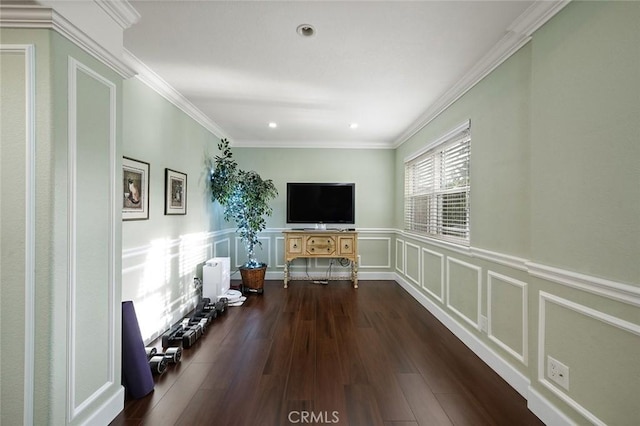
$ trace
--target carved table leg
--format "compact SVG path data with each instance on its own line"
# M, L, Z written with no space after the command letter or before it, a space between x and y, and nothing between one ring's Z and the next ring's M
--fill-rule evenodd
M284 268L284 288L286 288L288 287L289 275L289 261L285 261Z
M358 280L357 276L358 270L358 265L357 261L352 261L352 278L354 286L354 288L358 288Z

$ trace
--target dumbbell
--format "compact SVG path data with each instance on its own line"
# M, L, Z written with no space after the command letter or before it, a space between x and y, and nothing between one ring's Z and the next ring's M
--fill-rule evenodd
M183 327L193 327L199 325L201 329L201 334L204 334L208 325L209 321L207 318L199 317L195 315L190 318L185 318L182 323Z
M166 371L167 363L171 361L168 358L164 361L161 360L160 357L164 357L164 354L158 353L156 347L145 347L145 351L147 356L152 373L156 375L161 375Z
M179 347L169 347L163 352L158 352L155 347L145 347L146 352L148 360L155 356L163 356L167 358L167 362L171 364L176 364L180 362L182 354L182 348L178 346Z
M206 319L207 324L211 323L217 316L218 312L214 309L209 309L210 302L210 298L205 298L197 305L191 320L196 320L201 321L199 320Z
M201 322L202 322L207 326L208 326L215 320L217 316L217 311L215 310L211 310L213 311L195 311L191 318L192 321Z
M170 347L165 350L164 353L158 355L162 355L167 359L168 363L175 364L179 363L181 360L182 352L182 348L180 347Z
M181 323L182 327L185 331L190 329L195 331L196 335L196 340L200 338L204 332L204 326L199 322L194 322L193 324L190 318L184 318Z
M152 373L156 375L160 375L164 373L168 366L168 362L167 358L163 355L154 355L149 359L149 363Z
M214 314L216 317L224 313L228 306L228 298L222 297L216 302L210 302L202 304L203 302L208 301L208 298L203 300L198 306L199 308L202 305L202 309L205 312Z
M182 340L182 345L184 348L188 348L192 346L193 346L200 336L197 333L195 328L190 328L183 331L180 337Z
M186 328L181 324L177 324L162 336L162 344L163 348L182 345L182 347L187 348L191 347L197 340L202 332L201 327L190 327Z
M179 324L170 329L170 330L164 333L162 337L162 347L165 348L172 346L179 345L181 344L182 334L182 326Z

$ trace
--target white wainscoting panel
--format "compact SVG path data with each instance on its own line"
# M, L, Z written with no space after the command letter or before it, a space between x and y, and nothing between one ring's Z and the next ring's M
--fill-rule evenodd
M478 330L481 330L480 322L482 295L482 281L481 268L477 266L452 257L447 257L446 272L446 299L447 307L459 316L463 320ZM452 304L451 292L452 288L451 275L452 263L473 271L477 277L475 284L476 286L476 291L473 296L476 298L476 318L469 317L458 308Z
M407 242L405 244L405 255L404 253L405 261L405 276L417 286L421 286L420 281L421 264L420 247L417 245ZM409 257L415 259L415 265L410 265L410 262L408 261ZM410 266L412 266L412 270L410 270Z
M422 289L441 303L444 303L445 285L445 258L443 254L424 248L422 248L422 257L421 261L422 269ZM439 270L432 273L426 271L427 258L435 258L439 265ZM438 277L437 280L438 292L434 291L434 288L426 285L427 279L428 276L433 278Z
M401 239L396 239L396 248L395 265L395 269L400 273L404 274L405 266L405 241Z
M361 247L368 242L378 241L382 241L386 246L386 260L387 260L385 264L368 264L360 260L358 265L359 269L376 268L391 268L391 238L387 237L358 237L360 258L362 258L361 254L362 252ZM366 262L366 256L365 259Z
M220 240L216 240L213 244L214 250L213 257L223 257L220 253L224 253L226 255L224 257L229 256L230 256L231 252L231 243L229 238L224 238ZM223 246L221 245L226 245L226 250L223 251L219 250L218 246Z
M492 271L488 271L487 276L487 316L488 326L487 331L489 339L525 365L529 364L528 363L528 308L527 283L515 279ZM500 309L492 304L493 295L499 291L498 287L500 282L515 287L520 291L521 295L519 300L520 304L521 332L521 339L520 346L515 348L506 343L495 334L494 335L493 324L496 319L496 312ZM503 322L508 322L510 318L498 318Z
M284 246L284 237L276 237L275 240L275 254L276 258L274 263L276 268L284 268L284 251L285 253Z

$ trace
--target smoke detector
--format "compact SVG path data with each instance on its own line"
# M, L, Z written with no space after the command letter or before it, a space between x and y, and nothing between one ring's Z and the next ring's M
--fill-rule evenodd
M302 24L297 27L296 32L302 37L312 37L315 33L315 29L312 25L308 24Z

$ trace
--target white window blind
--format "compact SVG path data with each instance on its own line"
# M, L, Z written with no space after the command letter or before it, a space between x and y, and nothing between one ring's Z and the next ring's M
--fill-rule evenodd
M470 192L469 169L471 135L468 121L432 144L424 151L405 160L405 229L437 238L468 245L469 241L469 198Z

